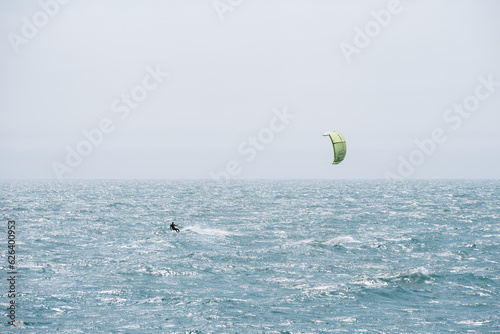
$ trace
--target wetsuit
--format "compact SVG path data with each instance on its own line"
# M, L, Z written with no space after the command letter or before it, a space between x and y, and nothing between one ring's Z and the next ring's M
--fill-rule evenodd
M177 232L177 233L181 231L175 227L178 226L173 223L175 222L172 222L171 226L170 224L170 229Z

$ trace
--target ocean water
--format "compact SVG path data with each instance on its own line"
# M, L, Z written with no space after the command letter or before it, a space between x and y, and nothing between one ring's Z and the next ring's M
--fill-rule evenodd
M53 181L1 181L0 186L0 213L4 222L0 240L2 277L0 302L3 314L0 332L11 333L434 333L500 333L500 181L319 181ZM7 220L16 220L16 327L8 327ZM168 230L171 220L180 225L180 234Z

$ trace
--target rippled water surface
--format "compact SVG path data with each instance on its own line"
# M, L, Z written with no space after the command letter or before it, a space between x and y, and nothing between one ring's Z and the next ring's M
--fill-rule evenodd
M211 333L291 333L366 332L375 333L500 332L500 181L417 181L396 183L377 181L234 181L230 182L194 181L3 181L0 185L0 209L4 225L1 296L2 312L7 316L7 221L15 218L17 226L17 319L19 328L9 328L5 317L0 331L30 333ZM173 220L180 225L181 233L170 232L168 225Z

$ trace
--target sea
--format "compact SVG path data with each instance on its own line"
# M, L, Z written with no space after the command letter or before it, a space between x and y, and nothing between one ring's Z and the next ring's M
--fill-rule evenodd
M395 181L371 180L86 180L56 181L29 180L0 181L0 212L3 222L0 231L0 281L1 333L408 333L500 333L500 180L429 180ZM179 225L180 233L169 230L171 221ZM9 238L8 225L16 226L14 236ZM9 263L9 251L14 251L15 259ZM16 308L12 320L12 300Z

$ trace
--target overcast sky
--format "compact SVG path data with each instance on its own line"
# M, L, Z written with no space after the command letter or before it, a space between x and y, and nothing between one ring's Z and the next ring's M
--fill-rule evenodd
M0 7L0 179L29 178L60 179L103 178L327 178L500 178L500 1L489 0L440 1L266 0L48 0L34 1L1 1ZM347 156L341 164L333 167L333 147L323 132L340 131L347 140Z

